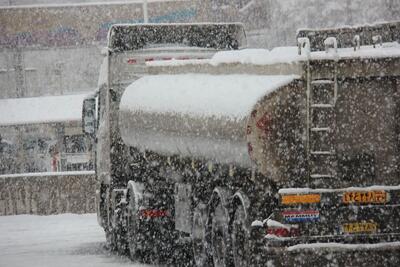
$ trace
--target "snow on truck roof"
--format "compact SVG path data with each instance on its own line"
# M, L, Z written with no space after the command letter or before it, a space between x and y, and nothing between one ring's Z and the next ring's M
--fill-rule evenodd
M288 84L298 77L294 75L282 75L272 76L235 74L231 75L191 74L184 74L180 75L168 75L146 76L132 83L125 91L121 100L120 109L124 111L128 111L135 112L140 111L156 113L176 113L199 117L206 117L210 116L221 117L234 120L244 119L250 112L259 99L280 87Z
M55 96L36 97L26 98L0 99L0 126L46 123L76 121L81 121L83 100L89 93L84 94Z
M146 62L146 65L151 66L178 66L196 64L208 64L216 66L222 64L230 64L235 63L259 65L269 65L285 63L290 64L307 60L305 53L301 55L298 54L298 47L291 46L293 47L277 47L271 50L265 49L248 49L225 51L217 52L211 59L191 60L175 60L177 59L158 61ZM354 52L354 48L338 48L337 53L321 51L313 52L310 53L310 59L313 60L336 59L357 58L363 59L374 58L381 58L400 57L400 44L396 42L391 42L376 45L376 49L372 46L362 46Z

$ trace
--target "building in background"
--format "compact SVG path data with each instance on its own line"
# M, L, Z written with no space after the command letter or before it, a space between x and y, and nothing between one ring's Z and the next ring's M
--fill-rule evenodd
M81 124L82 104L84 99L87 94L81 94L77 95L70 95L26 98L0 99L0 114L8 114L5 116L0 116L0 133L1 137L0 146L0 174L13 173L66 171L89 170L93 168L92 142L82 132Z
M63 1L46 1L35 1L35 5L30 5L33 1L17 1L26 5L0 7L0 134L2 138L0 145L0 173L11 173L86 170L92 168L91 146L81 130L81 111L83 96L88 92L96 90L100 64L102 60L101 49L106 45L108 28L115 23L138 23L144 21L144 7L142 1L95 3L83 3L67 4ZM191 1L153 1L148 4L148 20L153 23L164 22L189 22L195 20L195 7ZM71 112L74 116L65 116Z
M81 3L69 5L58 0L59 4L45 5L38 5L4 6L0 7L0 98L30 97L45 95L59 95L69 93L76 93L96 89L99 69L102 58L100 51L106 45L108 29L114 23L139 23L144 21L144 9L142 1L95 3ZM153 0L148 2L148 20L153 23L166 22L190 22L196 19L196 9L193 1L163 1Z
M203 0L198 2L200 6L198 9L198 19L202 21L240 21L244 23L246 28L249 45L253 47L259 47L271 49L278 46L296 45L296 31L300 28L326 28L349 25L358 25L371 24L384 21L394 21L400 19L400 0L288 0Z

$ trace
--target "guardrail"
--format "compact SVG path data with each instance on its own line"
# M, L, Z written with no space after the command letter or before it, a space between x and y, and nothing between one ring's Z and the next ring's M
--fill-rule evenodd
M33 173L4 175L0 175L0 215L34 214L39 215L44 215L66 213L91 213L95 212L95 176L93 171L84 171L82 172L65 172L43 173Z

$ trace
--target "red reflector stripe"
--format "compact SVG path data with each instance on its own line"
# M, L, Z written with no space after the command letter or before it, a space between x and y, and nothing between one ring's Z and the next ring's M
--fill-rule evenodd
M268 136L271 129L272 121L272 120L271 116L266 113L256 122L257 129L258 128L262 131L262 135L263 137L267 137Z
M128 59L127 63L130 64L136 64L137 62L137 60L135 59Z
M141 210L139 213L141 217L149 218L153 218L164 217L168 216L168 211L162 210Z
M165 57L161 58L157 58L159 59L151 58L147 58L146 57L145 62L160 61L167 61L172 60L175 58L169 57ZM195 59L199 60L206 59L204 58L195 58L183 57L179 57L175 59L177 60L191 60L191 59L195 60ZM137 59L128 59L127 62L129 64L136 64L138 63Z

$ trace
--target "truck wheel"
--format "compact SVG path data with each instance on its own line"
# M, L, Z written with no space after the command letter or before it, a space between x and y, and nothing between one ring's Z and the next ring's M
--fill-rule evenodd
M207 223L210 233L209 233L211 244L212 260L214 267L225 267L233 265L231 254L231 239L229 231L229 211L227 207L227 198L229 194L224 190L217 187L214 191L213 196L210 202L209 219Z
M233 259L235 266L248 266L249 264L248 260L251 255L250 246L250 230L247 213L247 204L243 203L242 198L236 198L235 203L233 219L231 227L232 237L232 245ZM237 193L235 196L239 195Z
M115 216L116 218L116 227L115 232L116 238L115 236L117 250L120 254L124 254L128 251L127 230L127 205L123 203L120 203L117 207Z
M105 229L106 243L106 248L107 248L111 251L117 251L117 247L116 243L117 243L115 239L116 237L112 230L110 229Z
M194 210L193 214L192 227L192 239L193 255L195 266L208 266L210 262L210 258L208 254L208 248L206 240L206 219L207 221L206 204L200 203Z

